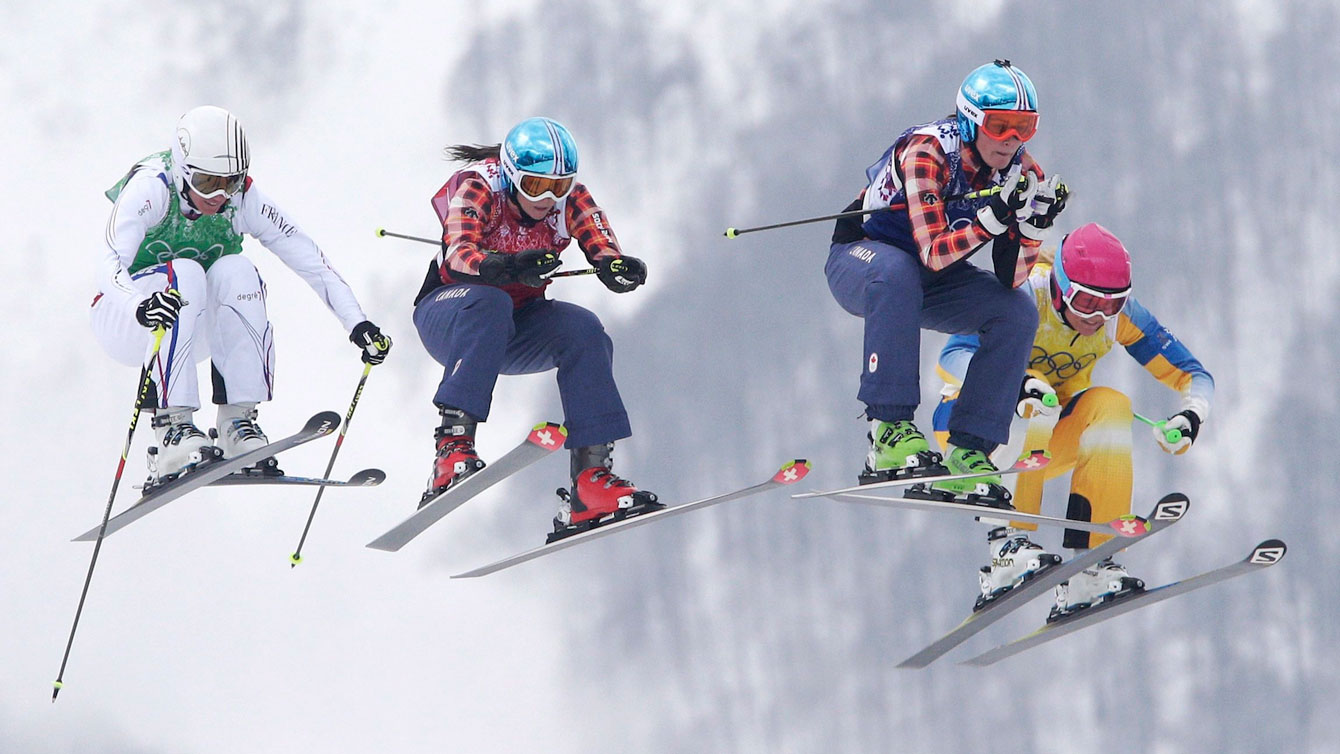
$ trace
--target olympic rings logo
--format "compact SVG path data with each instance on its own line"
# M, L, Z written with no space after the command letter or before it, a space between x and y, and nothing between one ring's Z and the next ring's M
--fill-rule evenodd
M1034 344L1028 367L1036 370L1047 376L1054 375L1060 379L1065 380L1075 376L1093 364L1097 359L1099 355L1091 353L1078 356L1066 351L1049 353Z

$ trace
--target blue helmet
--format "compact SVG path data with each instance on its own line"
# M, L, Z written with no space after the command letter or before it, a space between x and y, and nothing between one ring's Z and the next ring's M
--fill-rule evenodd
M518 123L507 134L501 147L504 188L517 191L535 202L547 194L561 200L570 191L578 166L578 151L573 137L565 127L552 119L541 117L532 117ZM539 190L528 192L526 183L534 184ZM528 176L536 177L526 182Z
M986 110L1013 110L1037 112L1037 95L1031 80L1020 70L1012 66L1009 60L996 59L993 63L978 67L965 78L958 92L956 103L957 119L961 141L966 144L976 141L978 127L984 120Z

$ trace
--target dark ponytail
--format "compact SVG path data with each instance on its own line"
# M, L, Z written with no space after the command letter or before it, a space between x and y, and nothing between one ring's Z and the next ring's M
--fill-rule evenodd
M487 145L472 144L474 145L458 144L444 148L444 154L448 160L459 162L477 162L489 159L500 159L501 144Z

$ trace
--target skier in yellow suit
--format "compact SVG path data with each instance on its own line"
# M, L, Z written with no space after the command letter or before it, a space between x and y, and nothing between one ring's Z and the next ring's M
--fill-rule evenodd
M1055 265L1038 264L1023 287L1035 297L1040 319L1027 370L1022 378L1017 413L1021 416L1060 414L1048 439L1046 426L1033 421L1024 448L1047 447L1053 459L1045 469L1019 475L1013 501L1020 512L1039 513L1044 481L1073 470L1067 518L1106 522L1130 512L1132 488L1131 452L1133 411L1129 397L1112 387L1091 385L1094 365L1118 343L1159 381L1182 393L1181 410L1153 430L1162 449L1179 456L1193 444L1210 412L1214 388L1213 377L1178 339L1131 295L1131 262L1127 250L1113 234L1094 222L1070 232L1062 241ZM981 569L982 605L1023 581L1051 553L1029 540L1027 531L1037 527L1013 524L990 531L991 565ZM1075 611L1140 583L1109 558L1059 586L1053 617ZM942 443L961 379L977 346L975 336L952 336L941 352L938 371L947 384L933 423ZM1062 546L1078 550L1096 546L1109 537L1067 529ZM1176 443L1169 439L1171 428L1181 431ZM1058 404L1049 406L1048 394L1055 394Z

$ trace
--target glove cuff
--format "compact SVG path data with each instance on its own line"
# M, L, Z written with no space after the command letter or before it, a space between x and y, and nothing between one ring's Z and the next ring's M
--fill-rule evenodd
M977 211L977 219L987 233L993 236L999 236L1003 234L1007 231L1009 226L997 217L990 204Z

